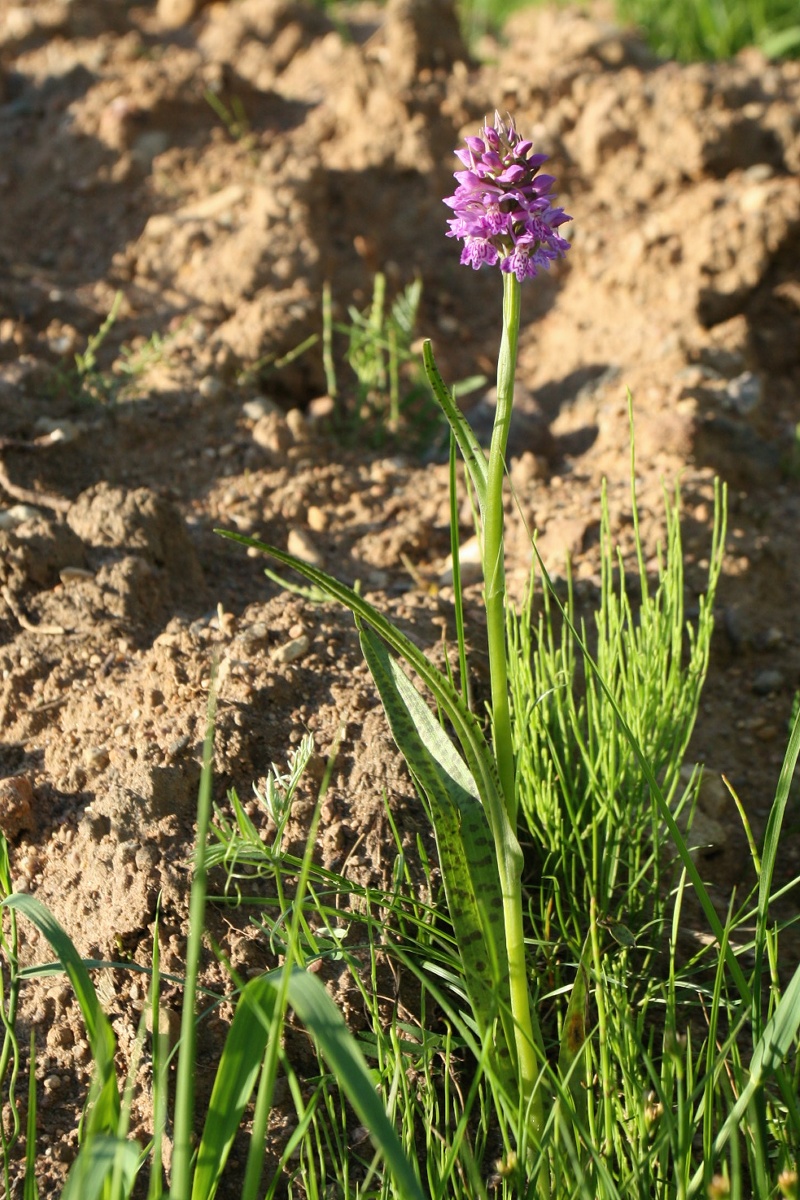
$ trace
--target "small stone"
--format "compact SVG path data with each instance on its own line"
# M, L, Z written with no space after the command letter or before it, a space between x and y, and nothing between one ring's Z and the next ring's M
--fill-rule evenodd
M0 829L10 841L24 830L29 831L35 829L35 819L33 809L34 796L32 786L27 776L20 775L8 777L0 781Z
M335 410L335 401L330 395L325 395L316 397L309 402L306 415L309 422L314 423L323 421L329 419L333 414Z
M760 404L763 393L763 383L760 377L751 371L746 371L728 383L725 390L723 403L725 407L741 416L746 416L753 412Z
M724 849L728 839L724 826L720 822L709 816L698 808L694 814L690 831L686 836L689 848L693 856L704 858L711 857Z
M132 147L131 154L132 159L141 167L146 170L150 169L155 158L166 151L170 144L170 138L166 131L160 130L150 130L141 134Z
M269 636L268 626L265 622L257 621L242 630L240 637L246 651L250 652L257 648L259 644L265 643Z
M242 413L249 420L256 422L262 417L272 413L281 414L281 410L277 403L264 396L261 396L245 402L242 406Z
M753 692L757 695L766 695L778 691L783 687L785 682L783 673L779 669L772 668L760 671L753 680L752 685Z
M294 408L287 411L285 419L288 427L295 441L300 442L306 438L308 430L307 423L304 415L300 409Z
M292 436L283 414L279 412L270 412L259 418L252 431L252 438L256 444L273 453L282 454L288 449L292 442Z
M697 798L697 805L707 816L717 820L721 818L733 803L732 796L719 775L705 771L702 777Z
M289 531L287 542L287 549L289 553L313 565L320 566L323 560L321 554L308 534L300 529L294 528Z
M180 1013L170 1008L159 1006L158 1013L158 1033L162 1038L166 1038L169 1049L173 1049L179 1039L181 1027L181 1017ZM148 1033L153 1035L153 1024L152 1007L148 1004L145 1009L145 1026Z
M104 746L97 747L88 747L85 751L83 757L85 766L90 770L99 772L103 770L108 766L110 759L109 750Z
M200 8L201 0L158 0L157 9L157 16L162 25L171 29L178 28L194 18Z
M225 390L224 385L220 379L212 375L207 375L200 380L198 384L198 393L205 399L211 401L216 401L222 398Z
M328 522L327 513L321 508L312 504L307 511L307 521L309 528L316 532L322 532L327 528Z
M782 630L775 626L770 626L764 633L757 637L755 642L757 650L764 651L770 651L776 649L782 645L785 639Z
M459 563L461 571L461 585L468 585L479 581L482 576L482 567L480 545L477 537L472 537L459 546ZM453 583L453 560L451 554L446 561L444 570L440 574L439 581L441 585L448 585Z
M514 488L519 492L525 492L532 483L547 478L548 473L548 465L546 459L528 450L512 461L510 472L511 481Z
M42 416L35 421L34 429L37 434L47 436L51 444L61 443L65 444L77 440L83 432L83 428L79 423L64 419L58 421Z
M774 741L779 736L779 730L775 725L765 724L755 731L755 737L759 740L766 743Z
M90 580L94 579L94 572L88 569L75 566L68 566L61 569L59 573L59 577L62 584L67 585L71 583Z
M17 504L8 509L0 510L0 530L11 530L27 521L43 518L45 514L41 509L25 504Z
M298 660L308 652L311 643L307 635L303 634L274 649L271 654L272 660L276 663L285 665Z

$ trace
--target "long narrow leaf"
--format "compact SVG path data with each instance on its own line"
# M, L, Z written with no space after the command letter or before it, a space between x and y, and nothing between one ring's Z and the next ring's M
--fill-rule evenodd
M251 980L242 991L226 1040L218 1067L198 1152L192 1190L192 1200L209 1200L214 1195L245 1109L253 1091L268 1037L273 1007L277 999L277 980L271 975L263 975Z
M96 1074L93 1083L94 1096L85 1131L87 1136L103 1132L115 1133L120 1113L120 1099L114 1069L116 1041L113 1031L102 1009L93 984L86 968L72 941L47 908L37 898L24 894L14 894L3 900L3 905L24 915L36 926L50 944L72 984L86 1027L96 1068Z
M471 427L456 404L450 391L445 384L436 366L430 340L425 340L423 347L423 360L426 373L435 397L446 417L463 456L477 495L481 513L485 513L488 469L486 456Z
M139 1148L136 1143L104 1134L93 1137L81 1150L70 1172L60 1200L98 1200L107 1194L106 1184L114 1171L118 1172L122 1188L121 1196L130 1196L139 1164Z
M591 937L587 937L578 966L576 977L571 990L560 1043L559 1056L559 1077L568 1080L568 1085L579 1120L586 1125L588 1121L586 1055L589 969L592 959Z
M212 1200L231 1146L254 1087L271 1024L273 1008L278 998L283 973L282 969L250 981L242 992L219 1064L199 1151L191 1200ZM291 973L288 988L289 1002L314 1039L364 1126L368 1128L376 1148L382 1153L397 1185L397 1195L405 1200L424 1200L422 1190L379 1098L360 1049L323 985L313 976L299 969Z
M413 1168L402 1147L396 1131L390 1122L358 1045L324 986L316 977L301 969L292 974L289 987L289 1001L298 1017L317 1041L326 1060L363 1125L368 1129L374 1145L382 1153L396 1184L396 1195L404 1200L424 1200L424 1195Z
M778 785L765 832L759 879L758 904L755 945L754 979L759 980L761 976L773 879L778 853L781 831L791 786L800 753L800 709L793 724L779 779ZM760 1015L760 996L755 988L753 999Z
M371 630L361 627L361 642L364 655L382 700L392 732L413 777L430 805L447 901L465 971L465 984L482 1038L488 1036L495 1020L511 1010L501 888L491 833L472 777L438 722L396 662ZM507 1045L498 1048L508 1066L510 1062Z
M712 1152L715 1159L719 1156L739 1124L765 1079L780 1067L790 1050L800 1028L800 967L798 967L754 1049L750 1069L750 1078L727 1117L715 1139ZM692 1179L688 1192L689 1200L696 1194L703 1181L705 1169L701 1165Z
M212 799L215 712L216 708L216 681L212 679L208 702L206 730L203 749L203 761L198 798L195 861L189 900L189 929L186 953L186 974L183 994L179 1056L176 1074L174 1133L170 1200L184 1200L189 1193L191 1170L196 1058L196 1019L195 1007L205 922L208 869L206 859Z
M23 1200L39 1200L39 1191L36 1179L37 1116L36 1067L36 1054L35 1031L32 1027L30 1042L29 1080L28 1095L28 1110L26 1128L25 1172L23 1188Z
M521 859L519 844L509 822L495 761L479 723L444 675L434 667L416 645L355 591L308 563L274 547L238 533L217 529L218 533L245 546L259 550L302 575L376 631L385 642L418 673L451 723L463 752L469 771L476 784L496 846L504 861L498 861L501 878L513 879L519 870Z

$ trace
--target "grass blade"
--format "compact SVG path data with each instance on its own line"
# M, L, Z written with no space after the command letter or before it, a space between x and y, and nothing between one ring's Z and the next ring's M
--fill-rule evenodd
M28 1098L28 1110L26 1128L25 1174L23 1188L23 1200L39 1200L39 1192L36 1180L37 1110L36 1073L36 1059L35 1030L31 1028Z
M592 957L591 937L587 937L578 966L576 977L571 990L559 1048L559 1078L568 1081L568 1087L579 1119L584 1126L588 1121L586 1054L588 1003L588 975Z
M272 1026L275 1006L279 1003L283 969L250 980L242 992L218 1068L199 1151L191 1200L212 1200L246 1106L252 1093ZM380 1100L358 1046L321 982L298 968L289 977L288 998L297 1015L311 1033L363 1124L369 1129L376 1147L382 1152L397 1184L399 1196L414 1200L423 1200L420 1186Z
M477 495L481 514L485 513L487 489L488 467L485 454L468 422L457 405L436 366L430 340L425 340L423 347L423 358L426 374L437 401L444 413L463 456Z
M116 1132L120 1111L120 1099L114 1069L116 1041L112 1028L103 1011L90 976L71 939L44 905L34 897L26 894L14 894L3 900L3 905L27 917L48 941L72 984L86 1027L96 1068L84 1136Z
M214 738L215 683L213 677L209 693L207 725L203 751L203 764L198 799L196 852L189 907L189 932L186 955L186 977L184 987L180 1047L177 1071L172 1172L170 1195L175 1200L185 1200L190 1191L194 1102L194 1088L196 1025L195 1005L205 918L207 883L206 853L211 812Z
M60 1200L95 1200L107 1194L106 1184L113 1172L118 1172L122 1182L122 1196L130 1196L139 1164L139 1148L136 1143L105 1134L97 1134L83 1147L70 1172Z
M289 1001L298 1017L317 1041L324 1056L363 1125L369 1130L373 1143L382 1154L396 1184L396 1196L402 1200L424 1200L424 1193L377 1093L362 1053L325 987L315 976L297 969L291 976L289 987Z
M374 629L385 642L418 673L453 726L471 775L477 787L496 845L502 847L504 862L498 864L501 874L512 878L519 868L519 846L508 820L496 765L478 720L467 708L446 677L434 667L416 645L355 591L308 563L275 547L238 533L217 529L217 533L245 546L257 549L296 571L347 608L365 624Z
M750 1078L727 1117L714 1141L713 1156L718 1157L730 1139L766 1078L778 1069L788 1054L800 1028L800 967L798 967L754 1049L750 1067ZM692 1178L688 1193L689 1200L696 1194L703 1181L703 1165Z
M264 975L251 980L242 991L219 1063L199 1148L191 1195L193 1200L209 1200L214 1195L246 1106L251 1097L269 1035L281 971L275 975Z

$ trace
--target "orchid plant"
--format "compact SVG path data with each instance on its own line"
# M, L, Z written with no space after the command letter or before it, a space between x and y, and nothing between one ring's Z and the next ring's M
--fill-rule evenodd
M511 1111L528 1113L524 1124L536 1144L545 1124L541 1082L545 1064L543 1045L528 993L521 880L523 858L516 832L518 807L508 686L503 496L506 450L513 400L521 305L521 284L565 255L570 245L557 231L571 218L553 202L554 177L540 172L547 158L520 136L512 120L505 122L498 115L456 152L465 169L455 172L458 187L444 202L453 210L448 236L463 241L461 263L476 269L498 267L503 277L503 332L498 361L496 414L488 458L436 367L430 341L423 348L427 376L465 461L477 497L482 535L482 556L491 681L491 741L448 675L438 671L412 642L357 593L316 568L274 547L233 533L225 535L259 549L297 572L355 613L364 652L397 743L432 815L447 901L462 960L472 1016L499 1078L505 1080L505 1100ZM460 756L389 650L407 662L428 688L454 730L461 752Z

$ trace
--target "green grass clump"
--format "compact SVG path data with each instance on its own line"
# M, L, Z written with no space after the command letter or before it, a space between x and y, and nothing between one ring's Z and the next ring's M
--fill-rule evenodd
M641 29L654 52L661 56L686 62L700 59L721 60L730 58L746 47L755 45L769 57L796 56L800 51L800 14L795 0L666 0L662 3L652 0L614 0L618 19Z

